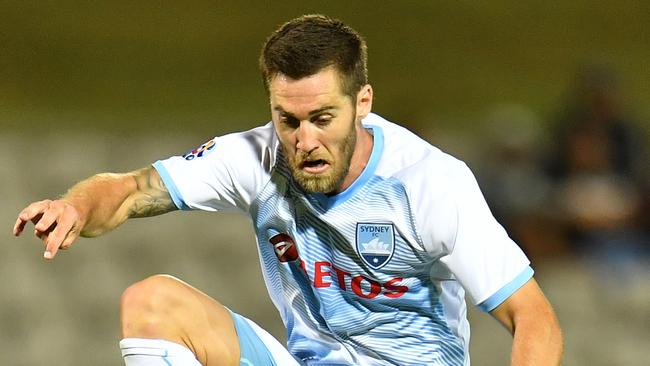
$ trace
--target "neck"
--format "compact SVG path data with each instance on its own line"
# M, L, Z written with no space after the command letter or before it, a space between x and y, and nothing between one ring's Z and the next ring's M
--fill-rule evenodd
M357 139L355 149L351 158L349 170L340 187L331 194L337 194L346 190L362 173L369 161L373 148L373 135L365 128L360 123L356 128Z

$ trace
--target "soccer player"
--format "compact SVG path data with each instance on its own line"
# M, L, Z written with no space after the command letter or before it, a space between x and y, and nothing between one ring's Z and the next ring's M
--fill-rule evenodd
M81 236L94 237L117 227L129 218L159 215L173 210L242 211L253 220L266 287L289 333L286 348L257 325L175 277L156 275L130 286L121 297L122 353L126 365L469 365L469 327L466 317L465 292L478 308L490 313L513 334L512 365L558 365L562 354L561 332L553 310L533 278L529 261L492 216L469 168L462 162L447 155L400 126L370 112L374 93L367 79L366 44L354 30L339 21L317 14L291 20L272 34L263 47L260 63L273 121L252 130L217 137L186 154L155 162L152 166L124 174L98 174L75 185L60 199L32 203L19 214L13 233L18 236L30 220L45 245L44 257L50 260Z

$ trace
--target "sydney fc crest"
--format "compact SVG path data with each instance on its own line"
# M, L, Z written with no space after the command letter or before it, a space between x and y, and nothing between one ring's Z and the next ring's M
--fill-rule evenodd
M376 223L357 223L356 230L356 242L357 250L363 261L369 266L374 269L378 269L384 266L391 258L394 252L395 247L394 232L394 228L392 224Z

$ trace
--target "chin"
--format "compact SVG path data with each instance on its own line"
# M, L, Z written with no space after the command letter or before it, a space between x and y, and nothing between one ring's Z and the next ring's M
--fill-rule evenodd
M306 191L312 193L318 193L329 194L337 190L340 185L337 181L334 181L330 175L320 175L304 174L294 175L294 178L299 185Z

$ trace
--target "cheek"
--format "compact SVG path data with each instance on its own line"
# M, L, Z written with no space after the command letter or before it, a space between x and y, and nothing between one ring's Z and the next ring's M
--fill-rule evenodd
M286 153L290 156L296 155L295 154L296 150L295 148L295 144L293 144L289 142L284 140L280 140L280 142L285 153Z
M338 160L344 155L345 142L345 138L341 138L334 141L325 142L325 145L329 154L334 157L337 161Z
M281 139L280 141L285 157L292 161L292 160L296 159L297 155L299 155L299 152L296 147L295 141Z
M295 148L295 138L294 134L287 133L277 128L276 127L275 131L280 143L286 151L294 152Z

